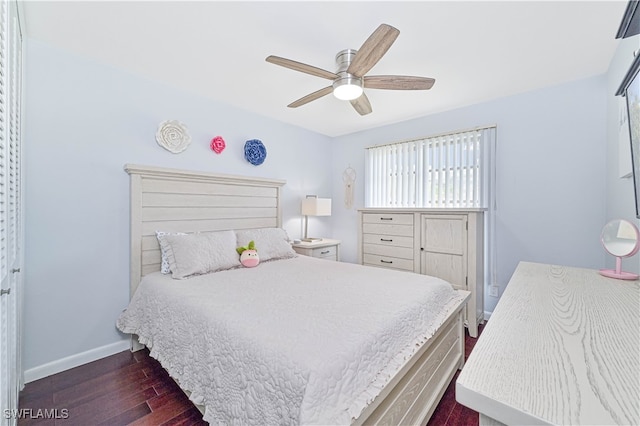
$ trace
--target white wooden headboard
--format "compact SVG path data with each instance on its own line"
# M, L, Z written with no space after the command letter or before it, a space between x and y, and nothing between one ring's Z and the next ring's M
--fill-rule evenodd
M184 232L211 231L275 227L282 227L282 218L280 196L285 181L281 180L248 177L171 169L128 164L124 168L130 177L130 297L134 294L141 279L146 274L160 270L160 250L155 231Z

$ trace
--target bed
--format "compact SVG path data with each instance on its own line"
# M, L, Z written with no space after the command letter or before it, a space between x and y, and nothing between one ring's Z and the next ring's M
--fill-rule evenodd
M161 273L161 255L156 232L185 233L189 238L232 235L249 237L267 235L278 235L282 231L281 192L285 181L130 165L124 166L130 177L131 215L131 304L118 320L118 328L132 334L132 351L146 346L204 413L204 419L213 424L426 424L455 373L464 363L464 340L462 310L470 294L452 289L449 284L433 277L293 255L276 256L251 269L231 265L216 272L179 279ZM270 254L271 246L261 253Z

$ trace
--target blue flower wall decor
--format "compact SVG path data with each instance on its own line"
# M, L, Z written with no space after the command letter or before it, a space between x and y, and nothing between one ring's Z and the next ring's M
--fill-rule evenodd
M263 163L267 155L266 148L260 140L255 139L246 141L244 148L244 152L246 160L252 164L257 166Z

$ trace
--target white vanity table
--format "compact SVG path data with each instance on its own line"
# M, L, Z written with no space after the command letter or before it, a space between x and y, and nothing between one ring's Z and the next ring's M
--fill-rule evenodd
M480 424L498 425L569 424L640 424L640 283L604 277L594 270L524 262L520 263L457 380L456 397L458 402L480 413Z

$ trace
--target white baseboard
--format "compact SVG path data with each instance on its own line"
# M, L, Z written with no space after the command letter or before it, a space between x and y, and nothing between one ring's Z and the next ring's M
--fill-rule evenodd
M129 339L117 342L93 349L41 365L24 371L24 382L27 383L79 366L121 352L130 348L130 340Z
M487 321L489 320L492 314L492 312L490 312L484 311L484 320Z

